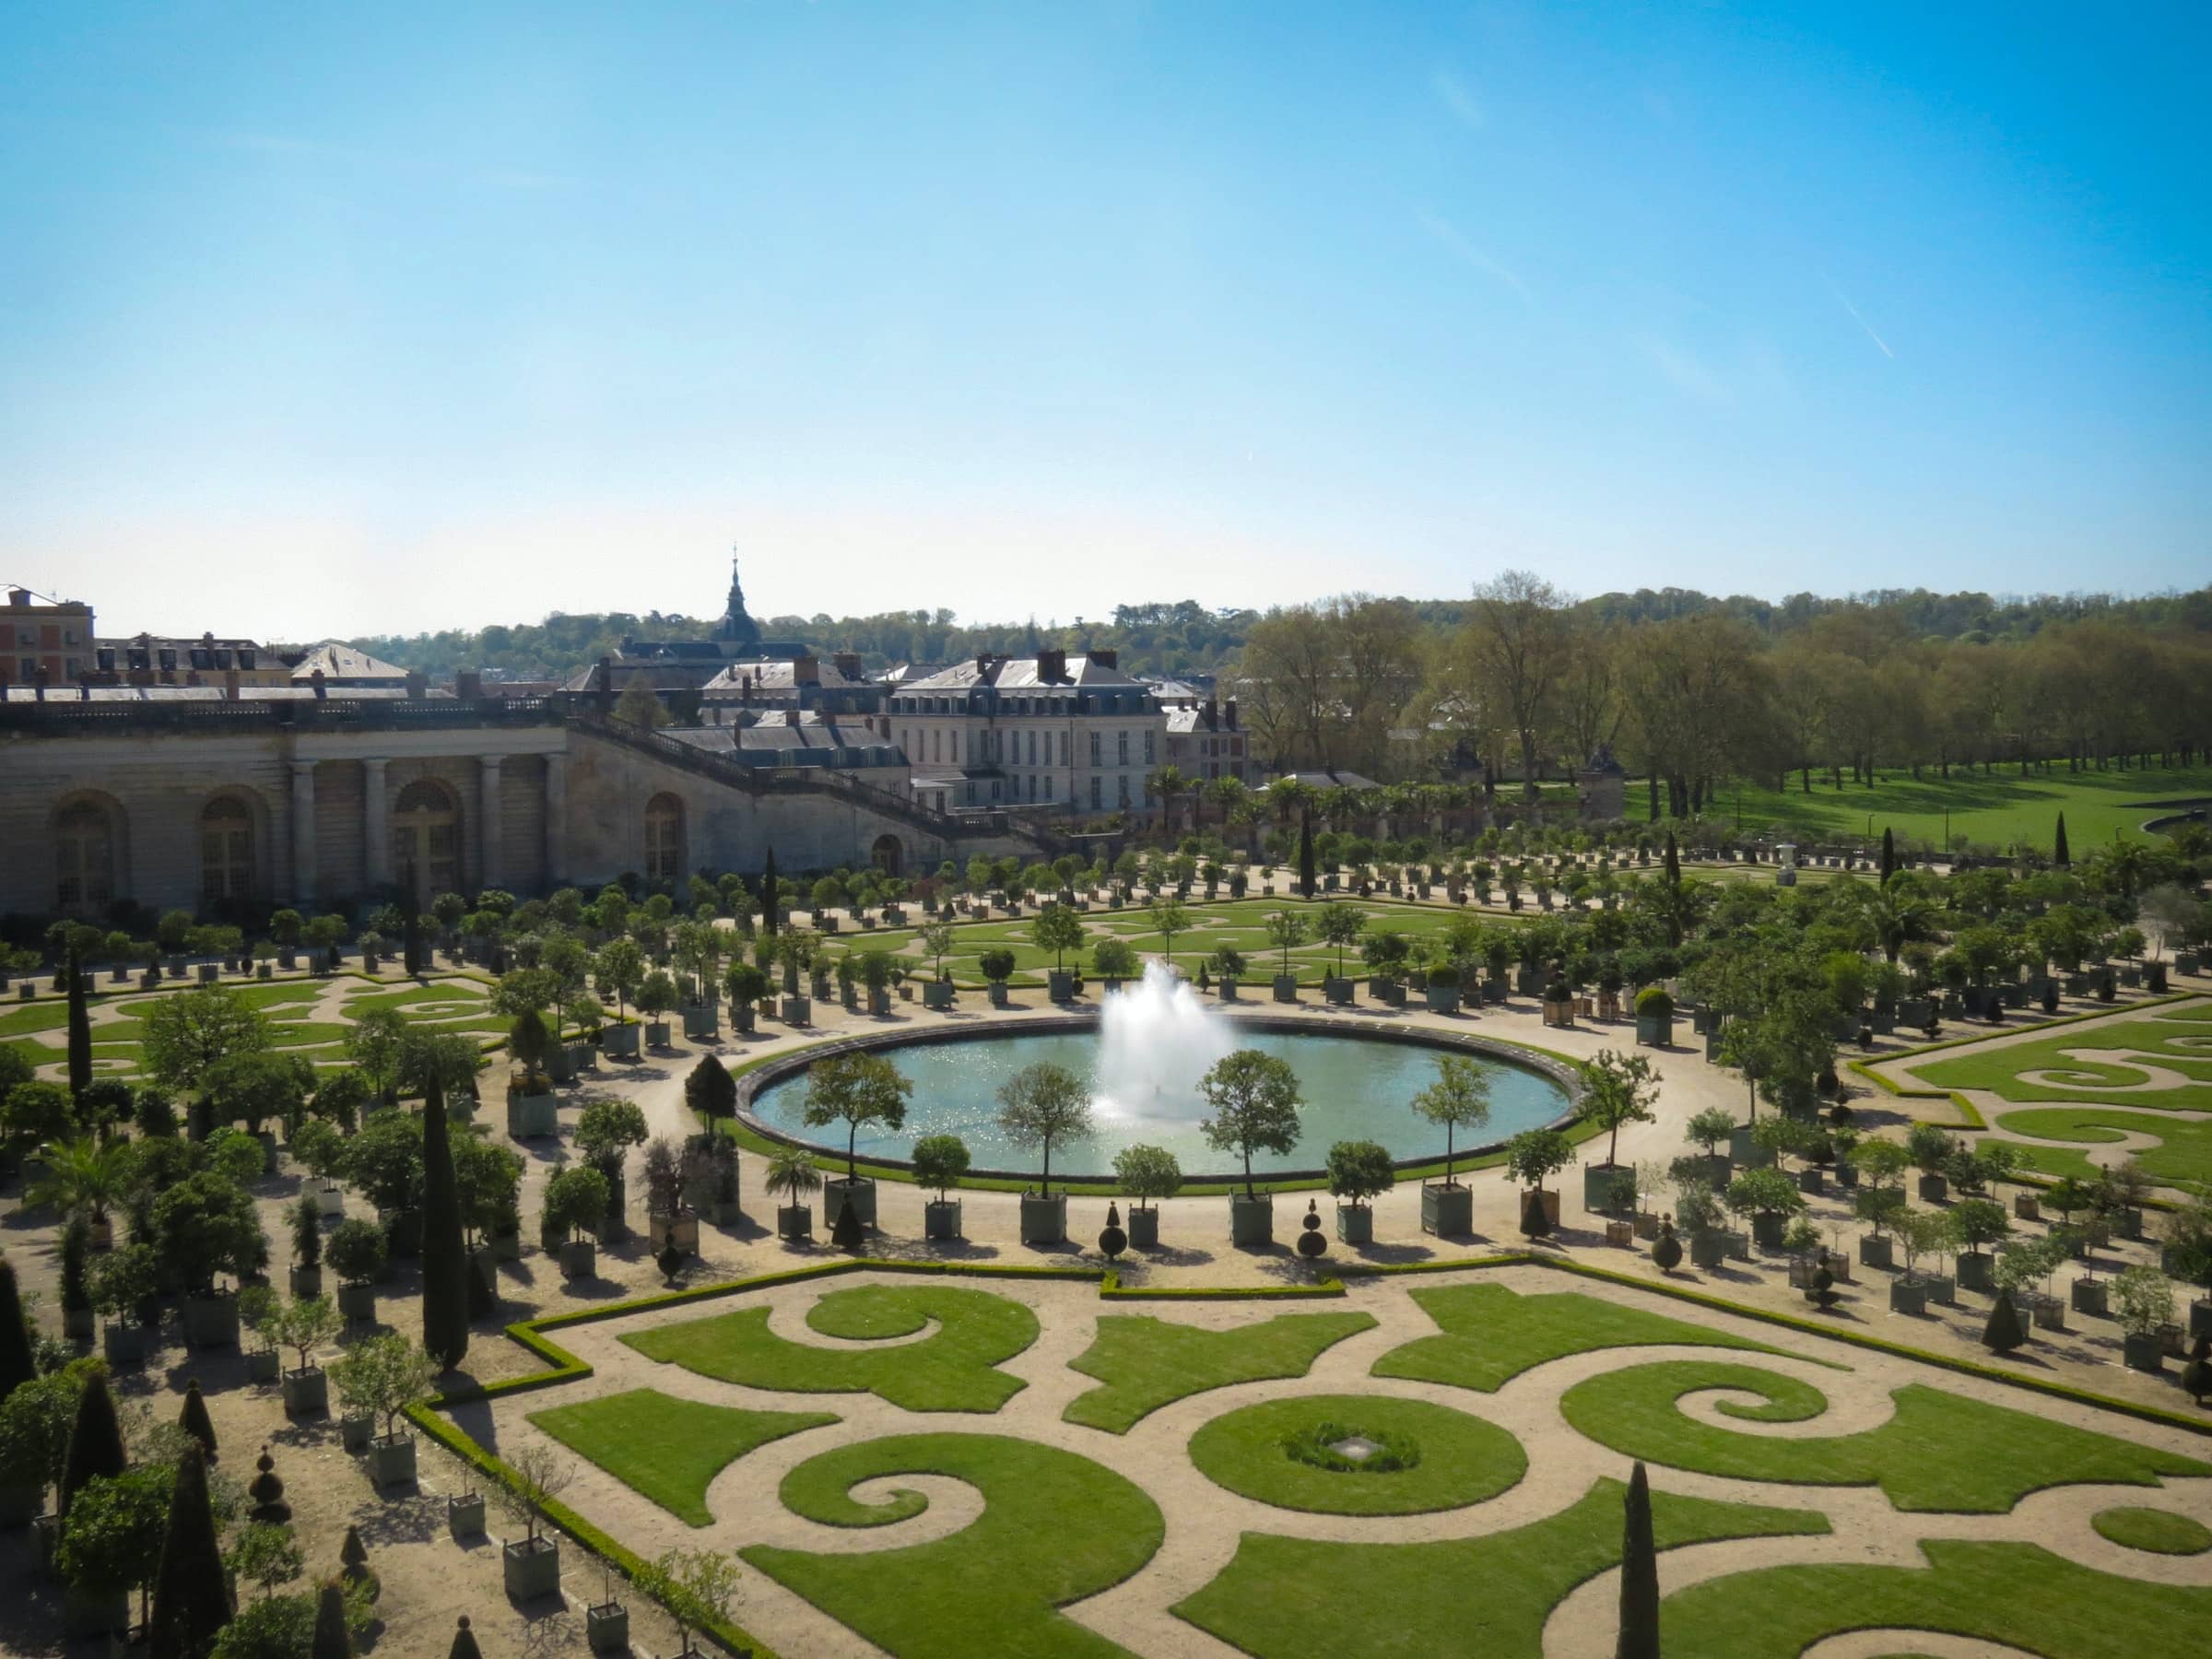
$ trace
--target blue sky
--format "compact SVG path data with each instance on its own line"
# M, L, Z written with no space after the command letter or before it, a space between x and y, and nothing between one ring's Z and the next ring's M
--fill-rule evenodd
M762 614L951 606L969 618L1097 617L1131 599L1269 604L1353 589L1450 596L1512 565L1583 593L1665 583L1768 594L1905 583L2018 591L2194 586L2212 572L2212 11L2202 6L1487 6L745 4L584 7L34 5L0 12L0 575L93 599L103 627L293 638L528 619L551 609L714 610L733 544Z

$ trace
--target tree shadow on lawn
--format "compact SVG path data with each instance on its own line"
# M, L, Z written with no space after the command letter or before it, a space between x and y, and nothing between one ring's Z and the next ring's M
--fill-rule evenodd
M1359 1261L1378 1265L1397 1265L1435 1259L1437 1253L1428 1246L1417 1244L1371 1244L1353 1247L1352 1253Z

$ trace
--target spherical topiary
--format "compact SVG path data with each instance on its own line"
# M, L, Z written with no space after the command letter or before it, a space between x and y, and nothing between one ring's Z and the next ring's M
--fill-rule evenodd
M1653 1262L1664 1273L1670 1273L1678 1266L1683 1257L1683 1246L1675 1233L1673 1221L1663 1219L1661 1235L1653 1243L1651 1254Z
M1636 1014L1646 1017L1672 1017L1675 1007L1674 998L1663 987L1651 986L1639 993L1635 1005Z

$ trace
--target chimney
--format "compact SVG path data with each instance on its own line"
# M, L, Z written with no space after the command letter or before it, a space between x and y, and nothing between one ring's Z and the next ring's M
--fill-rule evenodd
M855 652L839 652L833 658L835 667L840 674L847 678L857 679L863 676L861 654Z
M1066 653L1063 648L1040 649L1037 657L1037 676L1040 683L1055 683L1066 680Z
M327 690L324 672L320 668L315 668L312 674L311 682L314 698L318 700L327 699Z
M234 668L224 671L224 700L229 701L238 701L240 684L239 671Z
M797 728L801 724L801 712L794 708L784 710L784 723L787 727Z
M1204 724L1208 730L1219 730L1219 709L1217 700L1210 695L1206 700L1204 706Z
M14 607L29 607L32 603L32 595L28 590L20 588L11 588L8 597L10 606Z
M993 660L991 653L983 653L978 654L974 661L979 677L988 677Z
M421 700L427 696L427 677L421 670L407 670L405 681L405 694L408 700Z
M1092 647L1088 653L1088 660L1099 666L1111 670L1118 669L1118 648L1101 648Z
M1238 729L1238 700L1227 700L1223 706L1225 723L1228 729L1233 731Z
M455 672L454 689L456 698L465 700L480 700L484 696L481 672L472 668L457 668Z
M612 712L613 697L611 657L602 655L598 662L594 684L597 700L597 712L604 716Z
M792 674L794 686L819 684L819 660L812 655L801 655L792 659Z

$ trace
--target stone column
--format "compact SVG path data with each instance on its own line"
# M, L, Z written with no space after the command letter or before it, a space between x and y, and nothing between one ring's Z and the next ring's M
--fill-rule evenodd
M566 837L567 758L563 753L545 756L544 809L546 878L548 886L563 885L568 878Z
M391 849L386 791L386 758L363 759L363 782L365 865L367 881L371 889L381 889L392 883Z
M501 884L501 864L500 852L503 832L503 819L500 790L502 756L487 756L479 758L480 804L479 821L481 837L480 858L480 888L496 888Z
M293 904L303 909L315 899L317 850L314 802L314 761L296 760L292 762L292 797Z

